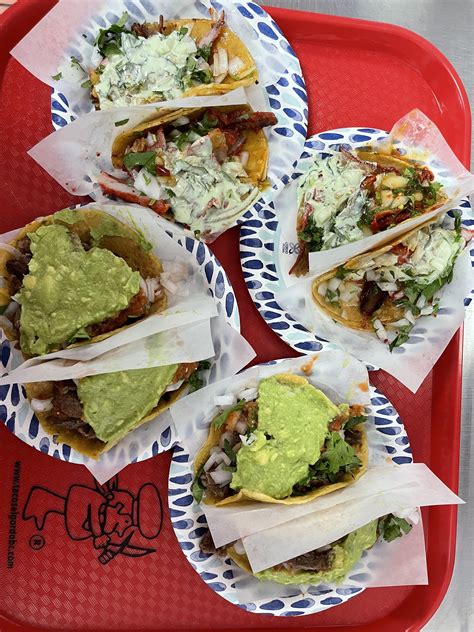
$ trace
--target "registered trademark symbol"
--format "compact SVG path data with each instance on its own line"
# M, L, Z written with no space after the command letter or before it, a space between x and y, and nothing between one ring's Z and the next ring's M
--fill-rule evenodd
M30 547L35 550L39 550L44 547L45 542L44 537L41 535L37 534L30 537L29 543Z

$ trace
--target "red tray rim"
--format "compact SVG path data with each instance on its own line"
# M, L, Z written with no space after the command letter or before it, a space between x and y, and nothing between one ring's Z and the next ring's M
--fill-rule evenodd
M443 67L452 83L451 89L457 92L461 108L465 114L463 130L462 146L458 156L462 163L469 167L471 154L470 142L472 125L469 102L466 90L455 68L442 52L429 41L413 31L397 25L342 16L284 8L263 6L277 23L291 14L293 18L318 20L319 24L349 29L356 28L375 34L394 35L409 41L418 48L423 49ZM449 370L451 375L450 384L455 386L448 392L453 405L454 418L458 423L452 425L451 446L456 447L452 468L447 483L454 491L458 490L460 425L462 381L463 332L462 327L455 335L440 359L433 376L433 403L443 397L443 389L436 386L442 384L441 376ZM454 565L456 539L457 511L456 507L450 507L446 537L449 541L449 552L444 579L428 610L421 619L406 628L407 632L421 629L437 610L450 584ZM6 49L10 50L20 39L11 36L15 22L22 19L25 11L33 9L34 0L18 0L18 2L0 16L0 33ZM46 629L16 623L0 613L1 630L7 632L17 630L24 630L41 632ZM46 14L39 4L35 8L36 23ZM378 630L376 621L364 627L364 632L374 631ZM347 630L345 626L335 625L334 630ZM127 632L122 628L118 630L108 628L109 632ZM316 625L313 630L328 629ZM275 628L258 628L264 632Z

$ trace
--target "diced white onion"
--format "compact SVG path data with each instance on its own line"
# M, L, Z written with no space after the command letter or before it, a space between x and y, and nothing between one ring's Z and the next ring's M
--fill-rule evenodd
M415 318L411 310L407 310L406 312L405 310L404 317L412 324L416 323L415 322Z
M383 340L382 341L386 340L387 337L385 329L382 323L379 319L375 319L373 324L374 326L375 331L379 339Z
M222 73L220 73L219 64L219 60L218 53L216 52L214 52L213 57L213 64L212 71L215 78L217 76Z
M240 421L236 423L235 428L236 432L240 433L238 434L241 435L245 435L247 431L248 427L246 423L242 421Z
M215 77L215 83L222 83L225 78L226 78L227 74L228 73L221 73Z
M366 280L369 281L375 281L377 277L375 270L371 269L366 272Z
M155 142L156 144L156 137L153 133L149 132L146 137L146 142L149 147L151 147Z
M165 277L164 279L162 274L160 280L162 285L166 290L172 294L176 294L178 290L178 286L173 282Z
M236 400L234 395L221 395L219 396L215 396L214 400L214 404L217 406L230 406L234 404Z
M389 324L392 326L395 327L402 327L407 326L411 323L406 318L403 318Z
M404 294L402 290L396 292L393 296L394 299L398 299L402 298Z
M210 455L217 454L221 453L221 447L219 446L213 446L210 450Z
M234 542L233 547L237 554L240 555L244 555L246 552L241 540L236 540L238 541Z
M0 276L0 287L6 287L7 285L7 280L5 278Z
M226 466L230 466L231 462L231 460L227 454L223 452L221 455L221 462L223 462Z
M245 168L247 165L249 157L249 152L247 151L242 151L239 155L239 159L243 167Z
M381 290L388 292L395 292L398 290L398 286L396 283L392 282L381 282L380 280L377 284Z
M223 452L216 453L216 452L212 454L211 454L206 462L204 466L204 471L206 472L210 470L214 465L216 465L221 462L220 454Z
M173 121L173 126L177 127L189 124L190 120L188 117L184 116L180 116L180 117Z
M177 390L181 387L184 382L184 380L179 380L179 381L170 385L165 389L167 393L168 392L172 392Z
M36 412L45 412L51 410L53 406L52 403L52 398L48 399L39 399L33 398L30 402L32 409Z
M337 290L341 283L341 279L337 278L336 276L329 280L328 287L333 292Z
M253 387L249 387L241 391L238 395L238 399L244 399L248 401L255 399L257 395L257 388Z
M321 296L325 296L328 286L327 282L322 282L318 287L318 294Z
M230 75L234 75L239 72L240 69L243 68L244 64L242 60L238 56L234 56L236 57L231 58L228 63L228 72Z
M429 315L433 313L433 306L431 305L429 305L421 309L420 313L422 316Z
M221 486L224 486L231 482L232 478L232 472L220 469L217 469L210 473L210 477L211 476L215 483Z
M227 51L226 49L222 47L218 47L217 51L218 55L219 65L219 75L222 74L227 74L228 72L228 56Z
M248 437L244 435L239 435L241 440L242 444L248 446L252 445L255 442L256 438L255 436L252 432Z
M150 277L145 280L147 297L150 302L154 302L155 298L161 294L161 284L160 280L156 277Z
M424 307L425 307L427 300L424 294L421 294L417 300L416 303L416 307L420 309L420 310Z

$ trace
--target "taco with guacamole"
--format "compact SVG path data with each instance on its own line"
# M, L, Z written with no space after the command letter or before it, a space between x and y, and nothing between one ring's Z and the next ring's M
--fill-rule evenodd
M352 152L343 149L324 158L316 158L310 169L300 179L297 196L297 232L299 243L299 256L289 272L298 276L307 273L309 253L332 249L386 230L440 207L448 199L443 192L441 183L435 181L434 174L427 166L400 155L395 149L389 154L365 149Z
M247 500L286 504L300 504L343 487L358 479L366 471L368 460L368 448L364 425L366 418L364 407L360 405L334 404L324 393L313 386L304 377L291 374L280 374L261 380L256 399L251 401L242 400L222 411L212 420L208 439L196 456L193 489L194 497L199 501L203 498L206 504L222 505Z
M120 20L99 32L95 44L95 56L100 62L89 74L89 85L92 102L97 109L109 109L195 96L219 95L240 87L251 85L259 78L254 60L240 38L226 26L224 12L219 14L211 9L211 19L179 19L165 20L162 15L156 23L137 23L127 26L128 14L124 13Z
M96 459L134 429L152 419L165 410L184 393L185 389L196 390L202 383L198 372L209 367L207 362L194 362L94 375L75 380L51 381L25 384L26 393L32 407L44 430L84 454Z
M365 525L332 543L301 555L277 565L259 572L253 573L241 541L236 542L216 549L209 531L204 534L200 543L200 548L203 553L209 555L216 554L224 558L230 558L241 568L261 580L267 580L289 585L309 584L313 585L326 584L340 584L360 559L365 551L373 547L379 541L390 542L410 532L412 524L408 521L393 514L388 514Z
M180 110L165 114L119 135L113 143L112 163L115 168L123 170L123 178L101 172L98 180L102 191L106 194L150 208L165 218L185 226L204 238L228 228L250 206L259 198L262 189L266 187L269 150L263 128L276 123L274 114L266 112L253 112L249 106L230 106L210 109Z
M454 229L445 228L435 221L414 230L376 250L356 257L339 267L315 279L312 285L313 298L320 309L334 320L354 330L373 332L381 340L389 345L390 350L406 342L417 319L423 316L435 316L439 308L439 291L452 280L455 263L465 245L461 227L460 215L456 217Z
M165 309L167 301L166 294L160 282L161 263L151 252L151 246L139 233L108 214L94 209L67 209L29 223L9 244L0 244L0 273L4 280L0 293L0 305L3 309L2 324L8 337L19 341L21 350L26 357L39 356L82 342L93 342L107 337L151 314Z

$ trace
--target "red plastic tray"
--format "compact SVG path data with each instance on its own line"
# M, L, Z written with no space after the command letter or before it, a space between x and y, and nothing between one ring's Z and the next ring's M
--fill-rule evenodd
M60 463L26 446L1 426L0 431L0 630L159 630L327 629L367 632L419 630L435 612L449 585L454 561L457 510L451 506L424 511L430 586L370 589L345 604L319 614L292 619L248 614L213 593L186 562L173 535L167 511L167 478L169 454L127 468L118 476L118 489L128 491L136 499L140 487L149 482L159 489L163 505L163 523L159 537L134 543L154 550L139 558L119 554L107 565L100 564L101 549L95 549L91 537L77 540L77 532L66 532L67 523L81 524L85 535L98 496L91 476L83 467ZM389 129L400 116L417 106L436 122L465 166L470 165L470 112L466 93L453 67L435 47L414 33L391 25L269 8L301 59L310 101L310 133L338 127L365 126ZM49 108L50 91L7 55L9 50L54 4L53 0L22 0L2 17L0 25L0 148L1 233L78 200L68 195L25 154L26 150L51 131ZM371 378L394 403L406 425L416 461L425 461L446 484L456 491L458 482L462 341L459 331L416 396L382 371ZM240 270L237 229L233 229L212 245L234 284L242 316L242 331L258 352L257 362L292 355L292 351L264 324L249 298ZM44 486L51 493L35 492L34 512L39 524L21 514L33 486ZM14 568L7 568L7 533L13 538ZM44 529L40 530L42 514L47 512Z

